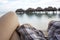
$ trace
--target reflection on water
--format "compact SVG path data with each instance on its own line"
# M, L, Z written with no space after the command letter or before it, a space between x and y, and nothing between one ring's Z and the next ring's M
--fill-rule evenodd
M58 20L56 21L60 20L60 15L56 14L50 14L44 15L46 14L42 15L44 14L31 14L33 13L29 14L18 15L19 20L20 24L23 24L28 23L35 27L37 29L43 30L47 30L48 24L51 20Z
M52 18L56 16L56 14L48 14L46 15L48 18Z

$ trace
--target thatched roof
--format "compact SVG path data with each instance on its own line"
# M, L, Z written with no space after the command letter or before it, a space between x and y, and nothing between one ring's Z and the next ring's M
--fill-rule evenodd
M24 12L24 10L22 9L17 9L16 12Z
M40 7L38 7L34 10L38 11L42 11L43 9Z

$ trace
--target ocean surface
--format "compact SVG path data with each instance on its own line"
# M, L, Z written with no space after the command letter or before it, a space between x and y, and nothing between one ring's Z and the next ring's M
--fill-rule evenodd
M60 21L60 14L46 14L48 15L44 14L30 14L32 15L28 14L21 14L23 15L18 15L19 23L22 24L26 24L26 23L30 24L37 29L42 30L47 30L48 26L48 23L53 20Z

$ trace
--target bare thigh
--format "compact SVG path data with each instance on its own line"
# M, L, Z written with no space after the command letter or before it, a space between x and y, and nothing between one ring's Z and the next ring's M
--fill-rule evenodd
M9 40L13 32L14 32L18 25L18 19L15 13L13 12L8 12L8 13L1 17L0 20L0 40Z
M17 32L15 30L10 39L11 40L20 40L20 38Z

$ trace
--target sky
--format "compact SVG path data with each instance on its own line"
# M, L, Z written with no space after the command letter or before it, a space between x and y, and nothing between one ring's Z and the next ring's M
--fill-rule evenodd
M35 8L40 7L44 8L50 6L58 8L60 7L60 0L0 0L0 12L2 10L6 11L10 10L8 11L12 11L20 8L25 9L30 8L28 7Z

